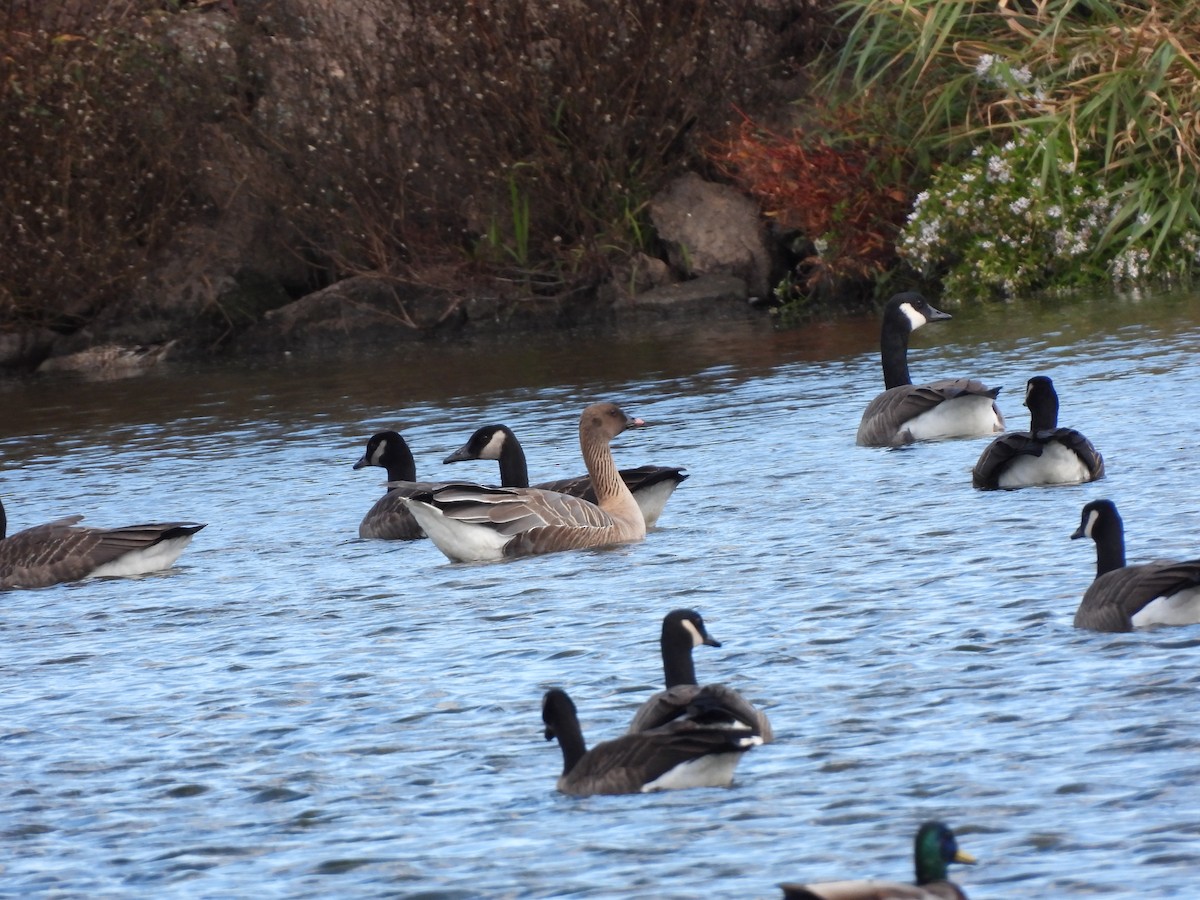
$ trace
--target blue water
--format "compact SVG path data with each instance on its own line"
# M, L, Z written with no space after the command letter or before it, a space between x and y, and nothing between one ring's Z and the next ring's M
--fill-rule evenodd
M1061 422L1085 432L1106 456L1108 477L1098 485L993 493L974 492L969 473L984 441L945 442L895 452L854 447L858 415L880 386L874 322L818 325L793 333L653 335L606 350L604 342L455 350L315 366L186 368L122 382L24 381L0 386L0 491L13 529L77 512L98 526L174 518L209 522L170 573L4 593L0 621L0 897L774 897L777 882L868 876L911 880L911 834L928 817L947 820L980 865L953 871L971 898L1191 895L1199 882L1200 625L1107 636L1073 630L1072 614L1095 569L1094 546L1069 539L1087 499L1113 497L1125 518L1130 560L1200 557L1192 405L1200 400L1200 297L1170 297L988 308L927 328L915 337L910 363L916 379L968 374L1005 387L1000 404L1014 427L1026 427L1022 386L1033 373L1053 376L1062 401ZM487 565L450 565L432 544L359 541L357 523L382 491L383 470L351 470L371 432L398 427L414 447L420 476L495 479L494 463L439 465L479 425L504 420L522 437L534 480L578 474L577 412L594 399L611 399L652 424L617 439L618 463L685 465L691 474L643 544ZM553 791L562 756L541 737L540 694L556 684L573 694L589 741L615 736L662 679L657 640L662 615L678 605L698 608L723 646L695 651L700 679L730 682L770 713L778 742L746 755L733 788L578 800Z

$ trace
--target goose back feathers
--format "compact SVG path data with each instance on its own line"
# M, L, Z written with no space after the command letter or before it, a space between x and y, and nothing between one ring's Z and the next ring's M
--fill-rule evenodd
M594 547L640 540L646 535L646 524L638 505L617 471L608 443L627 428L644 425L641 419L631 418L613 403L596 403L583 410L579 428L581 450L598 500L595 504L569 495L532 488L491 488L478 485L451 484L404 499L418 523L451 561L477 561Z
M700 614L693 609L677 609L667 614L663 619L660 643L666 688L651 697L637 710L629 727L631 733L661 727L686 716L698 696L703 693L713 702L719 702L732 718L760 734L764 743L773 742L773 731L767 716L755 707L734 689L720 684L698 686L692 655L693 648L703 645L721 647L720 642L711 637Z
M1104 476L1104 463L1101 455L1086 437L1074 429L1057 427L1059 400L1051 378L1037 375L1028 381L1024 404L1030 411L1030 431L1010 432L997 438L983 451L972 472L972 483L976 488L988 490L1062 484L1076 484L1094 481Z
M445 458L445 464L468 460L498 460L502 487L530 487L527 464L523 448L512 430L502 423L478 428L463 446ZM655 525L667 501L682 481L689 477L682 468L646 465L638 467L622 469L618 472L636 500L648 528ZM589 475L538 483L533 486L539 489L572 495L593 503L598 502Z
M804 884L782 884L784 900L967 900L966 894L955 884L949 880L947 870L950 863L972 864L976 862L973 856L959 849L956 838L950 828L941 822L932 821L921 824L914 842L915 884L880 881L872 879Z
M0 503L0 589L41 587L98 576L131 576L162 570L171 567L204 524L185 522L143 524L111 528L93 528L79 525L82 515L66 517L7 536L7 521L4 509Z
M928 322L952 318L948 314L935 309L917 292L908 292L894 295L885 307L881 332L881 359L886 389L869 403L860 422L855 442L863 446L899 446L918 441L988 435L1004 431L1004 420L994 401L1000 389L987 387L979 381L963 378L942 380L917 386L912 384L906 361L910 333Z
M1079 528L1071 535L1072 539L1091 537L1095 543L1097 554L1097 575L1085 593L1074 617L1075 627L1105 632L1126 632L1138 627L1156 624L1181 625L1200 623L1200 560L1180 561L1158 561L1130 566L1125 565L1123 522L1112 500L1100 499L1083 506Z
M574 703L563 690L555 688L544 694L542 714L546 741L557 738L563 757L563 769L556 785L559 791L568 795L625 794L695 787L729 786L742 753L762 742L760 736L730 720L719 703L702 694L697 696L690 716L655 730L623 735L587 750Z

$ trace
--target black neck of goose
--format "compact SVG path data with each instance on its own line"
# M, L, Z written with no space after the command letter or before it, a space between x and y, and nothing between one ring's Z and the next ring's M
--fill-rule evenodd
M1052 394L1040 394L1030 398L1027 402L1030 410L1031 422L1031 433L1035 435L1041 432L1055 430L1057 426L1059 407L1057 396Z
M2 502L0 502L0 540L3 540L7 535L7 526L6 513Z
M1119 519L1115 521L1108 519L1101 522L1097 522L1093 529L1093 539L1095 543L1097 552L1097 578L1111 571L1122 568L1126 565L1123 525Z
M522 448L516 437L510 430L506 430L504 442L499 458L499 464L502 486L524 488L529 487L529 481L526 458Z
M881 361L886 389L912 384L907 363L907 354L910 331L909 325L901 312L895 311L896 317L901 317L902 321L895 321L890 314L884 320L881 337Z
M693 646L693 637L682 629L664 629L660 640L666 688L670 688L680 685L697 685L692 654Z
M554 723L554 732L563 754L563 775L569 774L587 752L586 744L577 717L572 716L568 719L563 719Z
M415 462L412 453L406 443L389 445L387 452L381 461L386 469L389 481L395 481L416 482Z

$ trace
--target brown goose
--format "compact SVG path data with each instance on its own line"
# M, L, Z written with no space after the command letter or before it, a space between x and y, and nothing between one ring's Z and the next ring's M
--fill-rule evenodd
M478 485L451 484L404 499L418 523L451 561L478 561L594 547L641 540L646 534L645 520L630 491L619 476L608 443L627 428L644 425L643 420L629 417L614 403L596 403L583 410L579 428L581 450L598 499L594 504L573 496L532 488L491 488Z
M941 822L926 822L920 826L915 839L914 848L916 884L909 884L868 879L850 881L780 885L785 900L968 900L966 894L955 884L948 880L947 870L949 862L972 864L976 862L973 856L959 849L954 835L950 828Z
M352 467L356 470L370 466L382 467L388 472L388 489L366 514L359 525L359 537L366 539L399 540L413 540L426 537L403 501L417 492L430 490L435 484L416 482L415 463L410 449L403 437L394 431L376 433L368 440L364 454Z
M7 537L7 521L4 506L0 502L0 589L41 587L98 576L130 576L162 570L172 565L204 524L180 522L133 525L116 528L94 528L77 525L84 517L75 515L24 530Z
M917 441L988 435L1004 431L1004 420L994 401L1001 388L989 388L974 379L949 379L918 386L912 384L907 363L909 334L928 322L952 318L948 314L934 309L918 292L907 292L894 295L885 307L881 335L881 359L886 389L869 403L860 422L856 440L861 446L900 446Z
M697 695L702 691L718 698L735 719L751 727L761 735L764 743L773 742L773 731L766 715L751 704L734 689L718 684L698 686L692 656L693 648L702 645L721 647L720 642L711 637L700 614L690 608L670 611L663 619L660 641L666 689L652 696L636 712L629 728L631 733L660 727L685 715Z
M1200 560L1178 561L1159 561L1129 566L1125 563L1123 523L1113 501L1100 499L1083 506L1080 527L1071 535L1072 539L1091 537L1095 542L1097 554L1097 575L1085 593L1074 617L1075 627L1105 632L1127 632L1135 628L1154 624L1183 625L1200 623Z
M1024 405L1030 410L1031 422L1029 431L1007 433L997 438L983 451L972 472L972 483L977 488L987 490L1063 484L1078 484L1094 481L1104 476L1104 463L1101 455L1086 437L1076 430L1057 427L1059 400L1051 379L1044 376L1036 376L1028 380Z
M718 701L711 704L708 695L699 694L688 717L658 729L622 736L587 749L573 702L563 690L554 688L543 697L543 717L546 741L557 738L563 755L563 771L557 782L557 789L563 793L578 796L601 794L626 794L695 787L729 786L742 753L761 742L760 736L730 720Z
M472 460L498 460L502 487L530 487L526 458L520 443L511 429L504 425L499 424L478 428L463 446L445 458L444 463ZM688 476L682 468L646 465L618 471L637 502L648 528L655 525L667 501L675 490ZM589 475L534 484L539 489L574 495L595 503L596 498Z

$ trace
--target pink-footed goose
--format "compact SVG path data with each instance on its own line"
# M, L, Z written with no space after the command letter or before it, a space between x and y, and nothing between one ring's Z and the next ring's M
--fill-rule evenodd
M862 446L900 446L918 441L990 435L1004 431L1004 419L994 401L1000 389L987 387L977 380L963 378L941 380L919 386L912 384L907 363L907 351L910 333L931 321L950 319L950 315L935 309L918 292L907 292L892 296L885 308L881 332L881 359L886 389L869 403L860 422L855 442Z
M170 568L193 538L206 525L187 522L143 524L112 528L95 528L77 525L84 516L69 516L7 536L7 519L3 506L0 502L0 589L43 587L59 583L76 581L91 577L139 575Z
M525 453L514 432L506 425L498 424L478 428L463 446L445 458L445 464L470 460L493 460L498 461L502 487L530 487ZM648 528L655 526L666 503L675 490L688 476L682 468L646 465L620 470L619 474L637 501ZM577 496L594 503L596 496L589 476L583 475L535 484L536 488Z
M546 740L558 739L563 757L563 770L555 785L561 793L578 796L638 793L696 787L729 787L742 754L763 741L754 731L730 720L722 706L705 693L698 694L688 716L658 729L628 734L587 749L573 701L563 690L555 688L544 694L542 714Z
M752 728L760 734L764 743L773 742L773 731L767 716L755 707L733 688L719 684L698 686L692 656L693 648L703 645L721 647L720 642L711 637L700 614L692 609L675 609L663 618L660 642L666 689L657 693L644 702L635 714L629 728L630 733L656 728L685 717L696 696L703 691L720 700L733 718Z
M608 443L627 428L645 425L641 419L631 418L614 403L597 403L586 408L581 415L579 430L581 451L598 498L595 504L570 495L532 488L491 488L479 485L450 484L403 499L418 523L439 548L451 561L481 561L638 541L646 535L645 520L633 496L618 473Z

